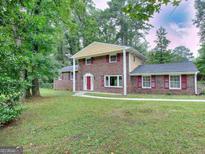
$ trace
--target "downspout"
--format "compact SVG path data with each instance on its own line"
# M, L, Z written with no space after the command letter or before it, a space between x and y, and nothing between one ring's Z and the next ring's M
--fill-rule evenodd
M123 88L123 94L126 95L127 95L127 73L126 60L126 50L127 49L123 48L123 77L124 85L123 83L124 88L123 86L124 90Z
M195 75L195 95L199 94L198 93L198 90L197 87L198 89L197 84L197 76L198 72L196 72Z
M73 58L73 92L77 91L76 90L76 79L75 76L76 78L75 71L76 73L75 68L76 68L75 65L75 58Z

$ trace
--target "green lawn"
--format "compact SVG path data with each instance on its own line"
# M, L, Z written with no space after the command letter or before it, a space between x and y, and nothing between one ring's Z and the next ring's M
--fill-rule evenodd
M126 96L120 94L106 93L94 93L96 92L92 93L93 92L89 93L91 92L85 94L88 95L95 96L110 97L120 97L135 98L155 98L160 99L158 98L163 99L196 99L198 100L203 99L203 100L205 99L205 95L197 95L199 96L193 95L167 95L163 94L165 95L161 94L129 94Z
M24 111L20 119L13 124L0 130L0 146L22 145L26 153L110 153L158 153L205 153L205 103L171 102L146 102L122 101L104 100L73 97L71 93L63 91L44 90L42 92L43 97L31 100L24 104Z

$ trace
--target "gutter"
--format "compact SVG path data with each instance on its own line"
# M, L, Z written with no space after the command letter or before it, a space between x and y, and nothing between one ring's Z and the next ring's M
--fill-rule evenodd
M175 75L180 74L178 75L185 74L191 74L189 75L198 73L198 71L196 72L170 72L172 73L168 72L156 73L130 73L130 76L134 76L147 75L165 75L170 74L171 75Z

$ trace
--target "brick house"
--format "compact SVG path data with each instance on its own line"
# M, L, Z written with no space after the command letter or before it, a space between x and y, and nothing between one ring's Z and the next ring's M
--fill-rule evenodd
M73 80L73 91L91 91L100 92L117 93L121 93L125 95L128 93L161 93L168 94L166 93L175 94L197 94L197 76L198 70L192 62L188 62L168 64L158 64L148 65L144 64L145 60L145 57L132 47L122 46L105 43L94 42L89 45L74 55L73 56L73 76L77 76ZM75 70L76 66L76 61L78 64L78 71Z
M65 66L67 67L63 67L60 71L60 75L58 79L54 80L53 88L56 90L72 90L73 84L73 66ZM78 67L76 64L75 70L76 74L76 78L77 77Z

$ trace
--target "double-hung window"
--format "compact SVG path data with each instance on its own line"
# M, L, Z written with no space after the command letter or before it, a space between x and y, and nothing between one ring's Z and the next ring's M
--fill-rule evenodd
M181 76L179 75L170 75L169 78L169 88L172 89L181 89Z
M106 75L104 79L105 87L122 87L122 76L120 75Z
M109 55L109 63L116 63L117 61L117 54L113 54L115 55Z
M142 76L142 88L151 88L151 76Z
M90 65L92 63L92 59L90 58L86 58L85 61L86 65Z

